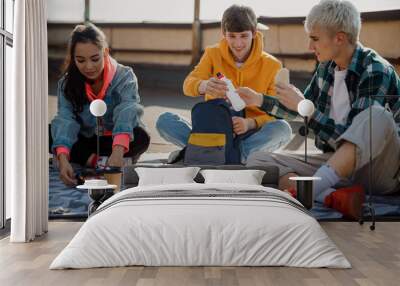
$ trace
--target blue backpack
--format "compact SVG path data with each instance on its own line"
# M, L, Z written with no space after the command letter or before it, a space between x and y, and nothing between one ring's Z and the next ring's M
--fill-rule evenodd
M242 136L234 136L231 110L226 101L222 99L216 99L198 103L191 110L192 129L184 155L184 165L213 165L240 164L241 158L239 144Z

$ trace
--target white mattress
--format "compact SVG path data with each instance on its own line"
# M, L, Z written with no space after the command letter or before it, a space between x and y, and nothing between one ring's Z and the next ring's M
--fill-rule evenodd
M281 191L260 186L221 184L183 184L130 188L112 197L101 205L97 213L87 220L72 240L51 264L49 269L105 267L136 265L157 266L276 266L350 268L350 263L327 235L316 220L300 207L297 201ZM261 191L269 198L246 196L204 196L200 197L192 196L157 197L125 199L130 196L145 195L157 191L161 193L175 190L204 193L215 192Z

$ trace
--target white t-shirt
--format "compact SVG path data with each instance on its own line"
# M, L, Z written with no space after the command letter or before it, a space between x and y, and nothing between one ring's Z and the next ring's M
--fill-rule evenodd
M245 63L241 62L235 62L235 63L237 67L238 68L239 68Z
M335 123L344 125L346 123L348 115L351 109L349 95L345 81L347 73L347 69L345 70L339 70L336 66L335 70L335 74L333 90L333 94L331 97L330 118L334 119Z

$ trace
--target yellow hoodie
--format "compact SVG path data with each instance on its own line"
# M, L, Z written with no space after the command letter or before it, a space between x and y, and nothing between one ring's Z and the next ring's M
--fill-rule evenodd
M194 69L186 78L183 85L183 90L185 95L195 97L200 96L198 88L202 80L207 80L212 77L216 77L216 73L220 72L230 79L235 87L248 87L260 93L271 95L275 95L274 79L277 72L281 67L281 63L274 57L263 51L263 37L261 33L257 32L255 37L250 55L240 68L238 68L231 54L226 40L222 39L218 44L206 48L205 52L199 63ZM258 108L252 106L245 108L245 117L254 118L259 128L269 121L274 120L274 118ZM213 99L212 95L206 94L205 100Z

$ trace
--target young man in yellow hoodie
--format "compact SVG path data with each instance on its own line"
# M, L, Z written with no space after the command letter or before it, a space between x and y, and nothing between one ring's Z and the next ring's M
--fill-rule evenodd
M191 97L204 96L206 101L217 98L225 98L228 89L225 82L217 78L217 72L221 73L231 80L235 87L249 87L259 92L271 95L275 95L274 79L277 72L281 67L281 63L274 57L263 51L263 37L261 33L256 31L257 23L256 15L250 7L233 5L224 12L221 24L223 39L217 44L206 48L205 52L199 63L185 79L183 87L184 94ZM242 158L242 163L245 163L248 156L255 151L273 151L289 141L292 132L290 126L286 121L275 119L257 107L247 106L244 111L244 116L232 116L234 134L240 135L257 128L257 131L242 141L240 146ZM169 111L160 115L156 124L157 130L164 139L181 147L186 146L191 130L191 126L188 121Z

